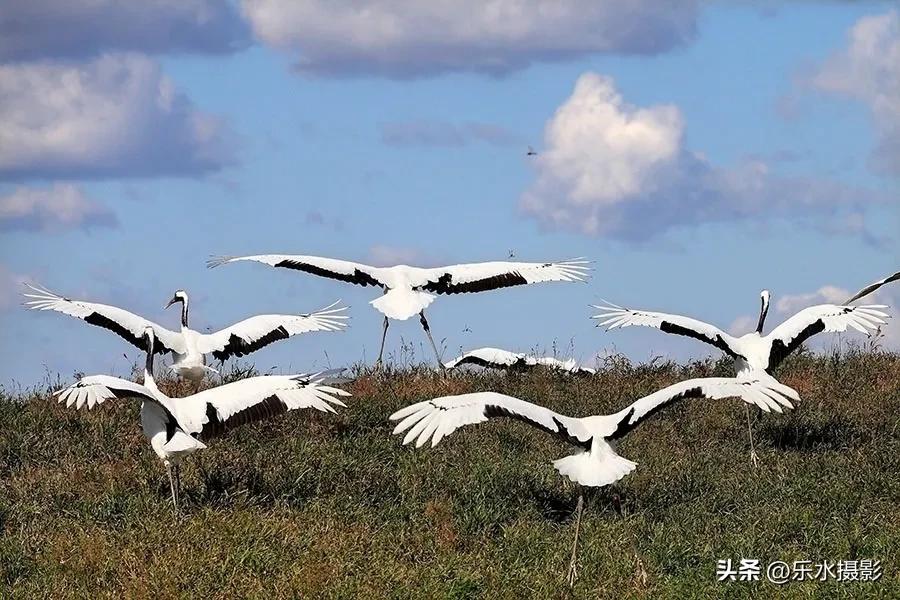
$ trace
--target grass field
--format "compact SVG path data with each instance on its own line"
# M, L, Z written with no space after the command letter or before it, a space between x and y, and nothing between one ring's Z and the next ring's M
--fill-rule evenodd
M805 399L792 414L752 416L761 467L751 469L744 408L739 401L688 401L664 411L626 438L618 450L640 466L614 488L588 493L582 526L578 581L572 590L565 583L578 490L548 464L571 451L564 444L517 422L494 422L462 429L431 450L402 447L385 418L400 406L441 395L488 389L508 393L576 416L614 411L635 398L686 377L729 374L724 363L633 365L622 359L609 359L593 377L572 377L546 372L505 375L454 375L444 378L416 368L355 380L347 409L334 416L304 411L230 433L184 466L183 516L173 515L165 472L139 431L137 403L103 406L90 412L69 410L48 401L46 390L5 395L0 403L0 584L3 598L121 597L612 598L900 597L900 354L854 351L838 355L794 357L779 375ZM765 581L716 583L716 559L758 558L764 561L880 559L885 573L878 583L796 582L780 586Z

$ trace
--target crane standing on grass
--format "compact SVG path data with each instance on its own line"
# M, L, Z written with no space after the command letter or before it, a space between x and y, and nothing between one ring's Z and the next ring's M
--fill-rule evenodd
M180 462L187 456L206 447L205 442L238 426L272 417L294 409L311 408L325 412L334 412L332 405L346 407L338 397L349 396L348 392L322 384L316 376L302 375L252 377L203 391L183 398L170 399L158 389L153 376L155 330L146 326L143 335L147 350L143 384L105 375L84 376L76 383L56 393L58 400L70 407L90 409L110 399L136 399L141 401L141 423L143 431L153 450L166 466L174 509L178 512L180 489Z

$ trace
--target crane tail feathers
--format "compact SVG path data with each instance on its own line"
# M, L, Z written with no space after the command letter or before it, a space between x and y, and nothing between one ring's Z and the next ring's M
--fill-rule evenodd
M592 487L599 487L612 484L621 479L635 469L637 464L618 455L607 445L605 448L597 449L562 458L554 461L553 465L560 474L581 485Z

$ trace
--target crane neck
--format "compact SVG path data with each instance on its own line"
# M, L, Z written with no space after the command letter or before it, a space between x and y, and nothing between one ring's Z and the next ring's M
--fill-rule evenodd
M187 297L183 297L182 301L181 324L183 328L188 328L188 313L189 307L188 302L189 302Z
M768 300L764 296L761 300L761 308L758 322L756 330L756 333L762 335L763 328L765 323L769 306Z
M147 349L144 376L144 385L148 387L156 387L153 375L154 365L154 338L150 335L147 346Z

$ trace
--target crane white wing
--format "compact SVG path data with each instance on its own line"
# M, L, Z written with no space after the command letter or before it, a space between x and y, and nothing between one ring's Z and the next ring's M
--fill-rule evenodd
M585 367L579 367L573 359L564 361L551 357L536 357L521 353L516 353L501 349L489 347L485 347L469 351L454 359L445 363L446 368L451 369L462 365L471 364L487 368L502 369L532 367L540 365L551 368L577 373L593 373L595 370Z
M116 399L133 398L161 404L150 389L141 384L115 377L103 375L94 375L81 378L75 383L54 393L60 403L65 402L67 407L74 407L79 409L85 406L90 409L110 399Z
M78 318L90 324L105 328L115 333L139 349L146 351L146 342L144 338L145 327L152 327L156 336L155 352L161 354L171 351L182 355L186 351L183 338L180 333L174 332L144 318L122 309L108 305L69 299L58 295L46 289L26 284L32 292L23 294L28 300L24 304L34 310L51 310Z
M881 310L888 307L884 305L869 305L849 306L822 304L803 309L773 329L765 338L771 341L771 347L768 368L773 370L788 355L813 335L822 332L842 332L850 328L868 335L884 324L889 315Z
M516 353L496 348L485 347L469 351L456 358L445 363L445 367L449 369L462 365L471 364L489 368L504 369L520 364L524 364L526 360L526 354Z
M868 285L844 302L844 305L848 305L853 302L874 292L885 284L895 281L900 280L900 270L892 275Z
M516 262L489 262L465 264L419 270L426 281L418 282L415 288L438 294L449 294L479 292L513 286L552 281L574 282L586 280L589 272L589 261L578 259L568 261L540 263Z
M337 302L316 312L300 315L258 315L239 322L225 329L209 334L199 335L197 342L197 349L204 354L211 352L216 359L224 361L233 356L240 357L251 353L276 341L289 338L294 335L317 331L338 331L346 327L347 316L342 314L346 307L336 307Z
M605 326L610 330L620 327L637 326L643 326L657 328L664 332L694 338L712 345L733 357L737 356L731 345L733 337L713 325L685 316L638 310L633 310L608 303L604 305L592 305L603 312L592 317L599 320L598 327Z
M399 422L393 431L394 435L407 432L403 440L404 445L416 439L416 446L420 447L430 439L433 448L444 437L464 425L480 423L496 417L505 417L517 419L550 433L560 436L571 443L584 447L590 444L591 434L578 419L559 414L546 408L513 397L491 392L481 392L438 398L413 404L392 414L388 419Z
M793 408L792 400L799 401L799 395L791 388L778 382L770 376L763 374L759 377L737 378L697 378L675 384L641 398L616 414L613 419L614 430L605 437L612 439L618 439L625 435L642 422L667 405L686 398L699 398L718 399L737 397L750 404L754 404L766 412L774 411L782 413L782 407Z
M198 434L201 439L209 439L241 425L270 418L291 410L310 408L325 412L334 412L333 406L346 406L338 397L350 396L346 391L319 383L315 376L293 375L289 376L264 376L249 378L203 391L177 401L177 414L182 427L189 433Z
M235 257L213 257L206 263L210 269L220 265L243 261L250 261L257 262L274 267L292 269L328 278L364 286L384 286L386 282L381 279L378 268L360 263L323 257L302 255L278 255L272 254Z

